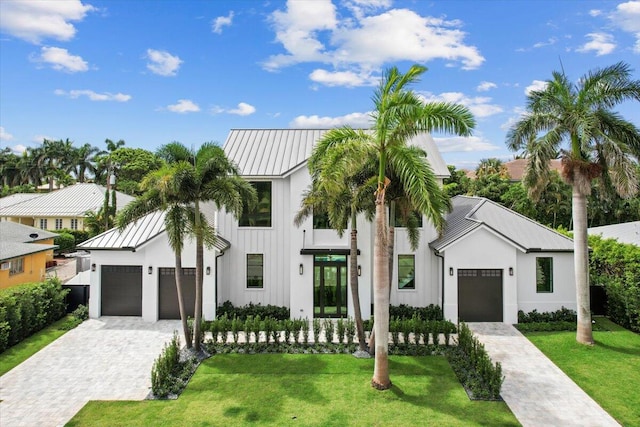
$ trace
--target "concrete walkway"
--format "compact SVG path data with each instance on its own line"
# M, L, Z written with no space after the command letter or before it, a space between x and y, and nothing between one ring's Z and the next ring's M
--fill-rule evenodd
M143 400L150 391L150 373L153 362L159 355L165 343L171 339L174 330L181 330L179 321L161 321L154 323L145 323L139 318L103 317L98 320L92 318L70 331L0 378L0 425L4 427L25 426L61 426L71 419L89 400Z
M501 323L468 323L469 327L483 344L494 362L501 362L505 377L501 395L516 417L524 427L535 426L561 426L566 427L575 426L583 427L592 426L596 427L619 426L618 423L513 326Z

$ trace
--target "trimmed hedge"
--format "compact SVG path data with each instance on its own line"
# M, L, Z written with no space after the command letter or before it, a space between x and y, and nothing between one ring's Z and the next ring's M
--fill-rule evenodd
M61 253L69 253L75 251L75 239L73 235L64 232L60 232L58 236L54 240L54 244L60 246L56 250L56 252Z
M262 306L260 303L256 304L251 303L241 307L235 307L229 300L217 307L217 317L224 316L230 319L237 318L243 321L250 317L254 318L258 316L262 318L272 318L278 320L285 320L290 318L290 312L289 308L285 307L270 305Z
M518 324L529 323L537 323L560 322L570 322L577 323L577 313L573 310L562 307L561 309L554 312L539 312L535 309L529 313L525 313L521 310L518 311Z
M422 320L429 321L438 321L443 320L443 314L441 308L437 305L431 304L426 307L413 307L406 304L402 304L398 306L389 306L389 312L390 318L403 319L410 319L416 317Z
M577 324L575 321L571 322L561 321L555 321L553 322L545 322L525 323L521 323L514 325L519 331L524 332L538 332L561 331L575 331L577 328Z
M458 345L451 347L447 353L447 358L451 366L459 380L471 395L470 397L474 399L486 399L495 400L500 399L500 393L502 384L504 379L500 362L493 364L483 345L472 333L465 323L460 323L458 330Z
M613 239L603 239L599 236L589 236L589 245L592 249L590 256L590 279L591 285L603 286L607 294L607 313L611 320L620 325L635 332L640 333L640 247L633 245L620 243Z
M51 277L44 282L21 285L0 291L0 353L31 335L63 317L66 313L65 297L70 290L62 289L60 279Z

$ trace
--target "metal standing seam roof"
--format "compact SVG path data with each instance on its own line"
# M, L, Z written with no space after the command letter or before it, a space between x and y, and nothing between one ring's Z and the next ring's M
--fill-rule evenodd
M430 243L431 248L440 251L478 227L485 226L502 236L526 252L547 251L560 251L573 252L573 240L520 214L494 202L484 198L464 196L457 196L452 199L453 210L446 218L446 226L442 236Z
M229 134L223 146L226 156L238 166L243 176L254 177L285 177L304 164L310 156L315 144L329 129L232 129ZM419 146L427 152L428 160L437 177L446 177L450 176L448 169L438 150L433 138L427 133L422 133L410 140L408 144Z
M144 244L165 232L165 212L161 211L157 211L151 213L128 225L123 231L113 228L78 245L77 249L90 250L129 250L134 251ZM219 235L214 246L221 252L229 248L230 243Z
M0 260L5 260L57 248L57 245L41 244L36 242L44 240L55 238L58 234L32 227L8 221L2 221L0 224Z
M622 243L633 244L640 247L640 221L629 222L588 228L588 235L600 235L606 239L615 239Z
M15 205L22 202L39 197L43 196L43 193L16 193L0 198L0 209Z
M106 187L91 183L79 183L49 193L43 194L39 197L28 200L6 207L0 208L0 216L11 216L16 217L20 216L37 217L79 217L84 216L87 211L96 211L100 209L104 202ZM135 198L119 191L116 191L116 198L118 211Z

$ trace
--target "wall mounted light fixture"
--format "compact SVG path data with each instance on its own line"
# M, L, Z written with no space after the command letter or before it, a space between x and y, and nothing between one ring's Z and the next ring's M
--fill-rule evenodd
M360 276L361 276L362 272L361 265L358 265L357 268L357 275Z
M512 276L514 275L514 271L513 267L509 267L509 275Z
M91 271L94 272L96 271L96 264L94 263L92 264L91 265Z
M304 271L303 265L301 262L299 265L299 274L302 275L303 275Z
M150 266L148 268L148 273L150 276L153 272L153 268L154 267Z
M211 268L212 267L208 266L206 268L206 275L210 275L211 273Z
M455 268L451 267L449 269L449 275L452 276L454 275L454 269Z

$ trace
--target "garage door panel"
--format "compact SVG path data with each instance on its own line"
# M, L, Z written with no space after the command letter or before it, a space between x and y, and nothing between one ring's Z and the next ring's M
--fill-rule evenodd
M459 317L461 321L470 322L502 322L503 318L502 270L494 269L458 269L458 307Z
M106 316L142 316L142 266L133 266L103 265L101 268L101 315Z
M159 319L180 319L180 315L175 280L175 268L159 268ZM187 316L194 317L195 303L195 291L196 287L195 280L195 268L182 268L182 291L185 308Z

